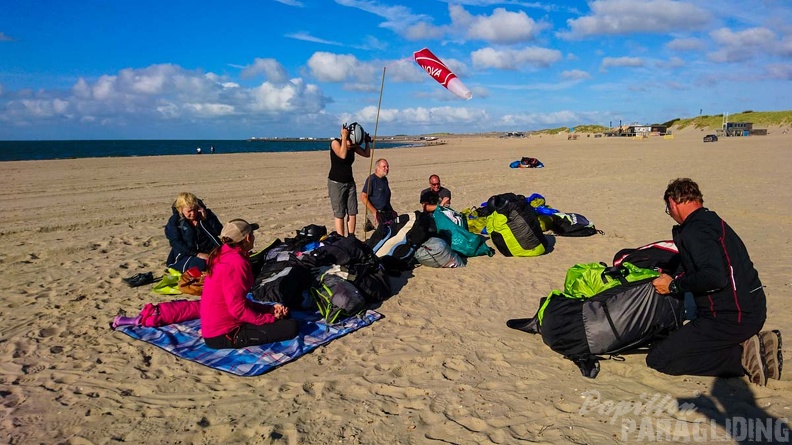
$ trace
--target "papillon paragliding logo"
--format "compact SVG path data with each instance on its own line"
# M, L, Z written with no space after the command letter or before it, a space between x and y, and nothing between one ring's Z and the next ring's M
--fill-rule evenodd
M472 93L452 71L435 55L427 48L424 48L414 53L414 59L427 73L450 91L460 97L467 100L472 99Z

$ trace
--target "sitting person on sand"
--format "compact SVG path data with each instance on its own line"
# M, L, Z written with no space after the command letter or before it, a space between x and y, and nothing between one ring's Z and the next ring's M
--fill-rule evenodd
M222 224L214 213L205 206L203 202L191 193L184 192L179 194L172 207L172 214L165 227L165 234L172 248L165 264L170 268L183 272L192 267L196 267L202 271L206 271L206 260L210 252L221 244L218 236L222 228Z
M420 202L422 205L426 202L425 198L433 194L439 197L437 204L443 207L450 207L451 203L451 193L449 189L442 187L440 179L438 175L433 174L429 178L429 183L430 187L421 191L420 196Z
M200 308L202 335L208 347L215 349L238 348L288 340L296 337L300 331L297 321L288 318L288 308L280 304L273 305L256 303L246 297L255 281L249 257L249 253L254 246L255 236L253 232L260 226L236 218L224 226L220 235L223 245L212 251L207 261L208 274L205 279Z

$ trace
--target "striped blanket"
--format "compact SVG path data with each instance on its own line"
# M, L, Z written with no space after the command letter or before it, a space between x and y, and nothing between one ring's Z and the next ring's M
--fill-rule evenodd
M211 349L206 346L200 334L200 319L193 320L158 328L138 326L119 326L117 330L133 338L153 344L181 358L193 361L209 367L241 376L253 376L260 375L295 359L332 340L369 325L383 317L374 310L368 310L360 316L351 317L331 325L326 324L316 312L292 312L291 316L300 322L300 333L297 338L287 341L239 349Z

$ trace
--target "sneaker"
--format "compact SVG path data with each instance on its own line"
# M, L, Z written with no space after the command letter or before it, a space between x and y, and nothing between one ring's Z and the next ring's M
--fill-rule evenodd
M765 360L764 345L759 336L755 335L742 343L742 365L746 374L751 382L760 386L766 386L768 374L767 367Z
M780 380L783 366L782 345L781 334L779 330L773 330L771 331L763 331L758 334L762 341L765 354L765 361L768 371L768 378Z

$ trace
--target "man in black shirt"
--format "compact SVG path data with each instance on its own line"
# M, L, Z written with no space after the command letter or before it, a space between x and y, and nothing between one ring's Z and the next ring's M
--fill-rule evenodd
M665 374L735 377L747 374L752 382L764 386L768 377L780 379L782 363L781 356L781 339L779 331L761 331L766 318L766 301L762 284L743 243L736 233L715 213L703 207L703 197L697 184L687 177L671 181L665 192L666 212L679 224L673 228L673 239L679 251L684 272L674 277L663 274L652 282L658 293L682 296L686 291L694 294L698 313L697 317L656 345L646 357L647 365Z

